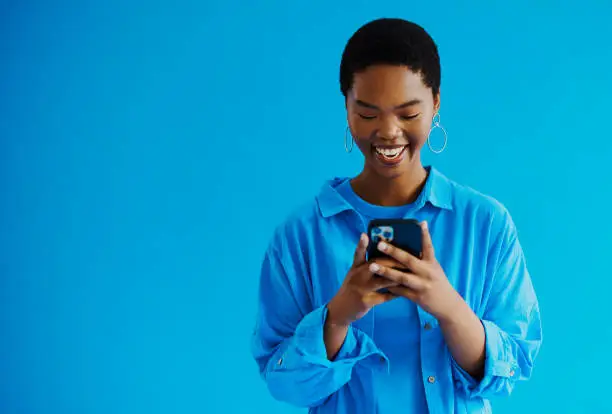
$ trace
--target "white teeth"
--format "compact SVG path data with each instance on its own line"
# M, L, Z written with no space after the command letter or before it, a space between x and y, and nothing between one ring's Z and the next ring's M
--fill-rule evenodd
M406 147L390 148L382 148L376 147L376 152L382 155L386 158L392 159L397 157L403 150Z

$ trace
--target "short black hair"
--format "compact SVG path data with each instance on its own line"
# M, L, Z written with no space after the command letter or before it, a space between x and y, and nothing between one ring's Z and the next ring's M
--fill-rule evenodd
M352 86L354 74L362 71L373 65L382 64L405 66L422 75L424 84L431 88L435 96L439 93L441 78L440 60L437 47L431 36L418 24L398 18L381 18L365 24L354 33L345 46L340 66L340 85L342 94L346 97Z

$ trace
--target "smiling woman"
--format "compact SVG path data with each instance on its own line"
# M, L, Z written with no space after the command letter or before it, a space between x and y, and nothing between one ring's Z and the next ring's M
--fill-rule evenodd
M347 96L347 105L350 130L358 146L370 162L369 166L375 169L387 166L396 166L404 160L407 165L402 169L418 167L419 152L430 126L430 121L439 107L439 95L432 95L432 90L423 84L421 75L401 66L387 65L369 67L355 75L353 85ZM384 175L400 173L401 169L385 170ZM372 159L371 154L377 155Z
M541 344L541 328L539 307L513 220L502 203L453 181L431 166L422 166L421 154L433 127L440 127L440 63L436 45L427 32L418 25L401 19L378 19L363 26L350 39L343 53L339 78L346 105L348 125L345 146L350 153L355 143L365 157L363 170L355 177L329 180L314 199L279 225L263 259L260 282L258 319L252 345L253 355L273 397L297 406L310 407L312 413L490 413L489 397L509 394L518 380L529 379ZM384 258L368 260L366 253L370 239L364 233L373 219L411 219L420 222L422 253L417 256L383 241L375 245Z

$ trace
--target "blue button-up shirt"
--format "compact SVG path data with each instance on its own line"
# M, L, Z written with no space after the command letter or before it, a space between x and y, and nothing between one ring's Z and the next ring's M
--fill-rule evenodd
M273 397L296 406L308 407L311 413L397 414L418 413L486 413L491 411L490 396L509 394L518 380L530 378L542 338L539 307L514 224L506 208L494 199L451 181L434 168L428 168L429 174L422 192L414 203L400 207L384 207L370 205L353 193L347 178L337 178L326 183L314 201L297 210L277 228L264 256L260 279L259 305L252 345L253 355ZM378 306L352 325L336 358L332 361L328 360L323 339L323 328L327 312L326 304L335 295L351 265L354 249L371 218L399 216L427 221L439 262L450 282L481 320L486 336L486 356L483 378L473 378L457 364L446 345L442 332L435 318L408 300L400 298Z

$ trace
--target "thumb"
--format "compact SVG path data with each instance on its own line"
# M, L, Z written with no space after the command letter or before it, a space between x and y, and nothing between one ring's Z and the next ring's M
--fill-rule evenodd
M422 232L422 256L423 260L435 260L435 253L431 236L429 231L427 222L423 221L421 224Z
M366 262L366 253L369 242L368 237L362 233L355 251L353 261L353 267L358 267Z

